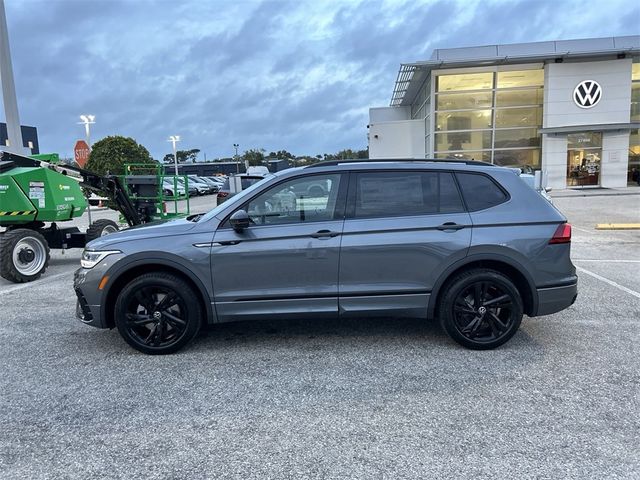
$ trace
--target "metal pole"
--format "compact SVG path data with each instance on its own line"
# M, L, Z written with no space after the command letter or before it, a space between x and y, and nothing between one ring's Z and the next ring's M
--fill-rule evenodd
M0 0L0 81L2 85L2 90L9 146L6 150L19 154L24 154L26 149L24 147L19 116L12 66L5 10L4 4L4 0Z
M172 139L173 149L174 159L175 175L178 176L178 170L177 151L175 138L173 141Z
M236 173L239 174L239 163L238 150L239 144L235 144L235 142L233 145L235 149L236 170Z

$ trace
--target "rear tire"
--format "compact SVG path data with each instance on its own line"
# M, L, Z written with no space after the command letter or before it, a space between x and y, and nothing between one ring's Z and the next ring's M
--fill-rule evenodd
M44 236L37 231L23 228L17 228L6 232L0 236L0 276L14 283L24 283L36 280L46 271L50 258L50 252L48 244Z
M189 284L177 276L166 273L157 272L143 275L128 283L117 297L115 309L115 323L123 339L131 346L141 352L154 355L174 353L189 343L196 335L202 323L202 311L199 299Z
M117 232L120 229L117 223L111 220L105 219L100 219L95 221L91 224L87 230L86 235L86 243L106 235Z
M510 279L502 273L488 269L474 269L460 274L447 283L439 308L438 314L442 327L457 343L471 349L483 350L496 348L509 340L516 332L520 326L523 314L523 303L519 291Z

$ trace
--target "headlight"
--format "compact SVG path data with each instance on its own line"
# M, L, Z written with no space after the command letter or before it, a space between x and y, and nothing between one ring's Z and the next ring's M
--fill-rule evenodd
M117 250L96 251L84 250L81 259L81 266L87 269L91 269L109 255L113 254L122 253L121 251Z

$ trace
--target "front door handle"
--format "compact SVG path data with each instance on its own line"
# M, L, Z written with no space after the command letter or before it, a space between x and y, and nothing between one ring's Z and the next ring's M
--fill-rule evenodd
M337 232L328 230L321 230L319 231L311 234L309 235L313 238L332 238L337 236L341 233Z
M454 222L447 222L435 227L439 230L444 231L452 230L450 231L456 231L465 228L465 225L461 225Z

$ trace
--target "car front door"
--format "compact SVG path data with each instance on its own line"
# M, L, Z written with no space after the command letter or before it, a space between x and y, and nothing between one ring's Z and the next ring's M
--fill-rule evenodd
M345 223L342 237L339 282L339 306L341 315L358 314L362 313L388 315L425 316L431 290L440 273L453 262L466 256L471 240L471 218L465 210L452 172L397 170L370 172L351 172Z
M338 309L337 294L340 239L343 227L347 176L339 173L300 176L281 182L256 195L239 208L246 211L250 218L250 226L242 231L235 231L226 220L215 233L211 250L211 264L217 317L222 321L270 317L305 316L316 318L327 316L337 316Z

